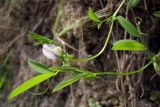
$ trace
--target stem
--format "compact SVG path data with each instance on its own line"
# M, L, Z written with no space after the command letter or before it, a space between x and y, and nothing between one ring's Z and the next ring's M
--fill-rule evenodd
M107 38L103 47L101 50L102 51L100 51L95 55L87 58L79 59L72 59L72 61L76 61L81 62L88 61L94 59L103 53L105 49L106 48L112 33L113 26L114 22L112 22L111 25Z
M112 31L113 29L113 25L115 20L113 19L112 23L111 24L111 25L107 38L103 47L96 55L86 58L78 59L72 59L72 61L83 62L91 60L96 58L102 54L107 46L108 43L111 36ZM123 5L125 1L126 0L123 0L119 6L118 8L113 15L113 18L115 18L120 9Z
M119 6L118 8L113 15L113 17L116 16L119 11L123 5L125 1L126 0L123 0Z
M135 71L123 72L102 72L94 73L97 75L130 75L138 73L142 71L148 67L149 65L153 63L153 60L151 60L151 61L141 68Z
M128 72L100 72L94 74L96 75L130 75L138 73L142 71L147 68L147 67L153 63L155 58L160 56L160 53L159 53L153 57L151 61L141 68L137 70Z

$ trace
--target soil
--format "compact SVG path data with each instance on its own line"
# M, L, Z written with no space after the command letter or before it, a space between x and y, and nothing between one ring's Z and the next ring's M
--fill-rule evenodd
M52 93L52 90L56 84L60 82L63 78L68 76L68 74L62 75L58 75L58 77L51 79L32 89L18 96L11 101L7 100L7 97L12 90L20 84L38 74L30 68L27 63L28 57L51 66L57 65L57 63L46 58L42 53L41 46L34 46L34 41L27 36L27 31L32 31L36 33L44 35L49 38L55 39L55 30L53 26L57 13L60 0L1 0L0 3L0 68L0 75L7 73L5 84L0 89L1 92L0 97L0 107L89 107L89 101L98 102L99 106L93 106L97 107L160 107L160 78L155 72L153 66L149 66L145 71L135 75L125 76L103 76L94 80L81 80L66 88L56 93ZM127 35L119 25L118 23L115 23L111 39L107 48L102 55L92 61L81 63L75 63L74 65L81 67L79 68L88 69L94 71L131 71L140 68L149 61L146 52L123 52L111 51L112 43L120 39L128 38L137 39ZM82 58L96 54L103 46L105 40L108 33L109 25L103 24L99 30L92 21L90 21L81 26L76 27L60 36L60 40L64 42L59 44L69 53L73 53L75 57ZM126 7L127 2L119 14L127 17L129 20L135 24L137 20L133 17L138 17L142 20L141 25L141 31L147 35L143 38L145 43L153 53L158 53L160 49L159 47L160 33L159 34L160 26L159 28L160 18L153 17L153 12L160 10L160 0L141 0L140 4L129 12ZM57 32L61 31L65 27L70 26L78 20L87 16L88 7L92 7L96 11L106 9L104 15L112 14L119 4L120 0L64 0L63 11L59 21ZM39 95L34 95L38 92L43 92L46 91L46 93ZM9 57L6 64L3 63L8 55Z

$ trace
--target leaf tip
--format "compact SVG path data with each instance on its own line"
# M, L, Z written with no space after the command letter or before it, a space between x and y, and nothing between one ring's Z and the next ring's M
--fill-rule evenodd
M12 93L13 93L13 92L9 94L7 98L10 102L13 98L14 97Z
M54 92L60 91L55 88L52 90L52 93L56 93Z

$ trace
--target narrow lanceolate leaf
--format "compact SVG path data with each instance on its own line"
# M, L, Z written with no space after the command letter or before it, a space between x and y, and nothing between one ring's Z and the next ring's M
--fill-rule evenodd
M88 16L89 18L97 23L101 23L102 22L97 16L94 12L92 8L90 7L89 6Z
M27 90L40 83L46 80L55 75L54 73L46 73L39 75L35 77L34 77L31 79L23 83L15 89L14 89L10 95L9 95L8 99L13 99L11 98L15 97L20 94Z
M139 32L136 28L136 27L123 17L122 16L118 16L117 18L121 26L131 35L135 37L140 37L141 36Z
M40 35L36 33L30 32L28 32L28 34L31 38L35 40L37 45L41 45L46 43L49 44L54 44L56 43L52 40L44 36Z
M128 5L129 10L130 9L135 7L139 4L141 0L129 0Z
M116 42L113 44L112 50L124 50L137 51L146 50L146 47L142 44L134 40L120 40Z
M30 59L28 61L29 66L34 70L40 73L52 72L52 70L50 70L47 66L37 62Z
M86 75L85 73L79 73L74 75L73 75L70 77L63 80L57 85L56 86L53 90L52 92L56 92L71 84L77 81Z
M154 12L153 15L156 17L160 18L160 11L156 11L158 12Z
M54 67L56 66L49 68L50 70L55 71L61 71L62 73L62 71L66 72L67 71L71 72L71 71L75 73L80 73L85 72L80 69L75 67L69 66L60 66Z

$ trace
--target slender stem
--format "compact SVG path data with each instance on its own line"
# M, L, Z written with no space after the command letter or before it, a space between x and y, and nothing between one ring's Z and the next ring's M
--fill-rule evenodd
M158 54L154 56L151 60L151 61L141 68L137 70L128 72L100 72L94 74L96 75L130 75L138 73L142 71L147 68L147 67L153 63L155 58L160 56L160 53L158 53Z
M96 55L86 58L78 59L72 59L72 61L83 62L88 61L94 59L102 54L107 46L108 43L111 36L112 31L113 29L113 25L115 20L113 19L112 23L111 24L111 25L107 38L103 47ZM123 0L113 15L113 18L115 18L120 9L123 5L125 1L126 0Z
M72 61L84 62L87 61L94 59L103 53L105 49L106 48L112 33L113 26L114 22L112 22L110 28L107 38L102 49L101 48L101 52L100 50L96 55L86 58L80 59L72 59Z
M97 75L130 75L138 73L142 71L148 67L149 65L153 63L153 60L151 60L151 61L141 68L137 70L128 72L102 72L94 73Z
M116 16L119 11L123 5L125 1L126 0L123 0L113 15L114 16Z

